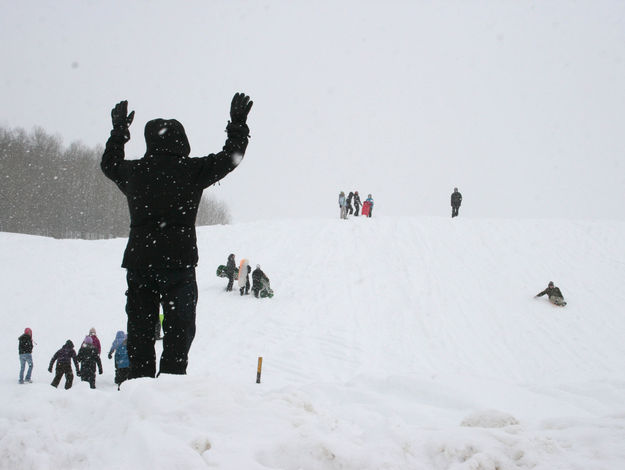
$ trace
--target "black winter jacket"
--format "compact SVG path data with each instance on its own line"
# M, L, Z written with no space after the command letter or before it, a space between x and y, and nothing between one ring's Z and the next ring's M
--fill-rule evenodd
M223 178L237 166L247 147L249 130L246 124L227 124L228 137L221 152L198 158L189 158L190 149L184 129L178 121L157 119L146 123L145 134L147 151L144 157L138 160L125 160L124 145L130 136L114 129L107 142L101 163L101 168L105 175L113 181L127 198L130 215L130 233L122 264L126 268L182 268L196 266L198 261L195 226L196 217L203 190Z
M539 293L536 297L540 297L546 294L548 295L548 298L558 297L563 298L563 296L559 288L557 287L548 287L543 291Z
M28 354L32 353L33 348L32 337L24 332L18 339L19 342L18 347L18 353L21 354Z
M99 373L102 374L102 365L100 357L97 352L96 348L90 345L88 346L82 346L78 352L77 359L80 364L80 372L82 380L88 380L95 377L96 365L98 366Z
M260 268L256 268L252 273L252 289L261 289L262 287L262 280L265 279L263 280L269 281L268 277L265 274Z
M71 366L71 361L73 360L76 370L79 371L79 365L78 365L76 353L73 347L73 343L69 340L64 346L55 353L50 362L49 366L49 370L52 370L53 365L56 360L57 362L57 368L67 365Z
M457 206L459 207L460 206L462 201L462 197L461 193L456 191L451 194L451 205L455 207Z

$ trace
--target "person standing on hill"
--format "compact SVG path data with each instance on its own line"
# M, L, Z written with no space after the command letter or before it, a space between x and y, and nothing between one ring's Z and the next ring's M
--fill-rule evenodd
M459 209L461 205L462 200L462 196L457 187L456 187L451 195L452 217L452 218L458 216Z
M228 258L225 271L228 278L228 283L226 289L229 292L233 290L233 285L235 277L236 267L235 259L235 255L231 253Z
M557 287L556 287L552 281L550 281L547 288L534 297L540 297L546 294L548 295L548 298L551 303L558 306L564 306L567 304L564 300L561 290Z
M73 360L77 375L80 375L80 371L76 353L74 349L74 345L71 340L67 340L64 346L54 354L49 364L48 370L51 374L53 366L56 360L56 373L51 385L56 388L58 386L63 375L65 375L65 390L70 389L72 386L74 376L72 370L71 363Z
M353 214L352 199L353 199L354 193L350 191L347 197L347 205L346 203L347 214L349 215Z
M346 199L345 195L343 191L341 191L339 195L339 199L338 199L340 210L340 218L342 219L346 219L347 217Z
M357 216L359 216L359 211L362 204L361 201L358 191L355 191L354 194L354 203L355 211L354 215Z
M163 308L163 351L161 356L159 373L186 374L188 354L196 332L196 307L198 294L195 269L198 262L195 222L203 190L225 177L238 166L244 155L248 144L249 130L246 121L253 104L248 95L236 93L232 99L226 143L220 152L199 158L189 158L190 146L183 125L175 119L153 119L146 124L144 133L147 148L144 157L138 160L125 160L124 146L130 138L129 127L134 119L134 111L128 114L128 101L119 102L111 112L113 127L102 157L101 168L105 175L113 181L127 198L130 215L130 233L122 264L127 270L127 345L130 364L129 378L156 376L155 331L160 302Z
M18 339L18 351L20 362L19 384L28 383L32 383L31 376L33 367L32 354L33 347L32 332L31 328L25 328L24 332ZM24 379L25 364L28 364L28 370Z
M368 206L367 217L372 217L372 211L374 204L374 202L371 194L368 194L368 196L365 202Z

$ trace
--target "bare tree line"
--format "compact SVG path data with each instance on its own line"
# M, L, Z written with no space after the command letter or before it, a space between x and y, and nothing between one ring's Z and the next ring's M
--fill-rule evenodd
M79 142L73 142L65 149L60 137L47 134L42 128L36 128L29 133L22 129L7 129L0 126L0 231L64 238L101 239L128 236L129 219L126 199L114 184L103 175L100 169L100 158L103 152L102 145L91 149ZM230 222L229 211L224 203L204 196L198 212L197 225L226 224Z

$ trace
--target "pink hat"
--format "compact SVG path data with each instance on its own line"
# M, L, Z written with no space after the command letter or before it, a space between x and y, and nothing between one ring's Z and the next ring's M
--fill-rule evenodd
M32 330L29 328L25 328L24 333L25 334L26 334L32 337Z

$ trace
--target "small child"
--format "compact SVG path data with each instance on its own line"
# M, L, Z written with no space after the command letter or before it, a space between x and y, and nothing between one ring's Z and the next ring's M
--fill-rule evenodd
M65 375L65 390L72 388L73 376L71 365L71 361L73 360L77 375L80 375L80 372L74 345L71 340L67 340L64 346L55 353L50 362L48 370L51 373L55 361L57 361L56 370L56 374L51 384L55 389L59 384L62 376Z
M33 343L32 338L32 330L29 328L25 328L24 332L18 339L19 342L18 347L18 351L20 362L19 384L24 384L24 373L26 362L29 366L25 380L26 383L32 383L31 376L33 367L32 356Z
M129 360L127 350L127 334L123 331L118 331L108 354L108 358L111 359L114 351L115 353L115 382L118 386L118 390L120 390L120 385L128 378L129 368Z
M77 359L80 363L80 373L81 381L89 382L91 389L95 389L96 374L95 373L97 364L100 376L103 373L101 360L96 349L93 344L92 336L86 336L77 356Z

